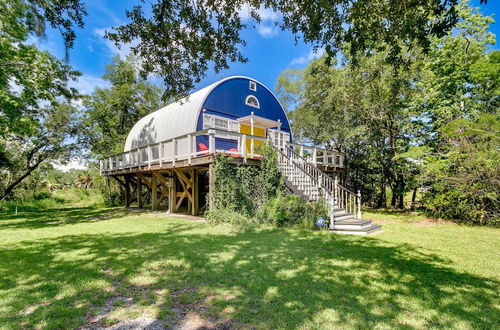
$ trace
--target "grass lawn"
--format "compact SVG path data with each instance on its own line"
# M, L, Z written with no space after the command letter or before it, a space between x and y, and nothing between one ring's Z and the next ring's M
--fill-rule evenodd
M243 328L393 328L497 328L499 323L500 230L490 228L474 228L445 223L433 223L420 216L385 212L365 212L365 217L383 225L384 232L374 237L340 236L325 232L267 228L243 230L228 226L215 226L178 219L170 219L164 215L95 207L75 203L60 205L52 209L0 215L0 328L62 328L112 326L214 327Z

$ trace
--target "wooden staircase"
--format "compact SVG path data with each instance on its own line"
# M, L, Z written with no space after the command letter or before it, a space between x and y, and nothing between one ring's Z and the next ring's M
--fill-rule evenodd
M307 201L323 201L327 204L329 221L329 230L334 233L360 235L368 235L377 233L382 231L380 226L372 224L371 220L364 220L361 216L361 195L359 191L357 194L338 184L337 178L332 179L289 147L282 147L273 145L277 152L279 165L284 177L285 184L288 190L292 193L300 196Z

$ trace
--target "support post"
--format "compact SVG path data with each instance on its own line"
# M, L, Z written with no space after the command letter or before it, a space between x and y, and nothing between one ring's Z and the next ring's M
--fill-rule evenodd
M335 176L334 183L334 202L337 207L338 207L339 203L338 198L338 178L339 177Z
M361 213L361 193L359 189L358 191L357 197L357 201L358 207L357 218L360 219L362 218Z
M176 208L177 202L177 175L175 171L172 171L172 210L171 212L173 213L177 211L177 206Z
M137 195L138 208L142 208L143 206L142 186L142 182L141 178L137 177L137 185L136 189Z
M172 178L168 181L169 183L168 189L169 189L168 203L169 203L168 211L169 213L173 213L174 212L175 198L175 193L173 187L174 180L173 177L176 174L172 173Z
M191 173L192 188L191 189L193 202L192 203L192 215L198 215L199 202L198 195L198 173L196 169L193 169Z
M254 120L253 115L254 117L254 112L251 112L251 119L250 117L251 125L251 136L254 136ZM251 140L250 153L252 156L253 158L254 152L254 139L252 138Z
M208 171L209 177L209 183L208 202L208 206L209 210L213 210L215 206L214 203L214 179L215 181L213 165L211 162L209 165L209 173Z
M126 208L130 207L131 200L130 187L130 178L127 176L125 176L125 204Z
M246 142L246 134L243 134L242 138L241 139L241 150L244 164L245 163L247 163L247 159Z
M158 196L157 185L158 181L156 177L156 176L153 175L151 179L151 188L152 206L152 210L157 210L158 206Z
M210 154L215 154L215 131L213 130L209 130L208 135L209 133L209 150Z
M313 164L316 165L317 165L317 148L313 148L313 154L312 156L313 160Z

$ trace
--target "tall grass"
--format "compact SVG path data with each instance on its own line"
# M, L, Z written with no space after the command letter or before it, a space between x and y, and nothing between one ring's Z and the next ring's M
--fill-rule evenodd
M67 190L57 190L51 193L41 193L33 197L25 198L21 198L0 202L0 214L3 213L11 214L16 212L29 212L69 206L73 207L77 206L84 207L98 207L104 204L102 195L98 190L92 189L82 189L72 188Z

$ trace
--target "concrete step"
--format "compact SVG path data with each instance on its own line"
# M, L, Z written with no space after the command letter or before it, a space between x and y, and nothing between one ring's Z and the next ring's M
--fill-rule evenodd
M357 229L343 229L335 228L331 230L330 231L330 232L338 234L359 235L371 235L376 234L382 232L381 226L372 224L369 227Z
M370 227L372 224L371 220L352 219L348 220L334 221L334 229L361 229Z

